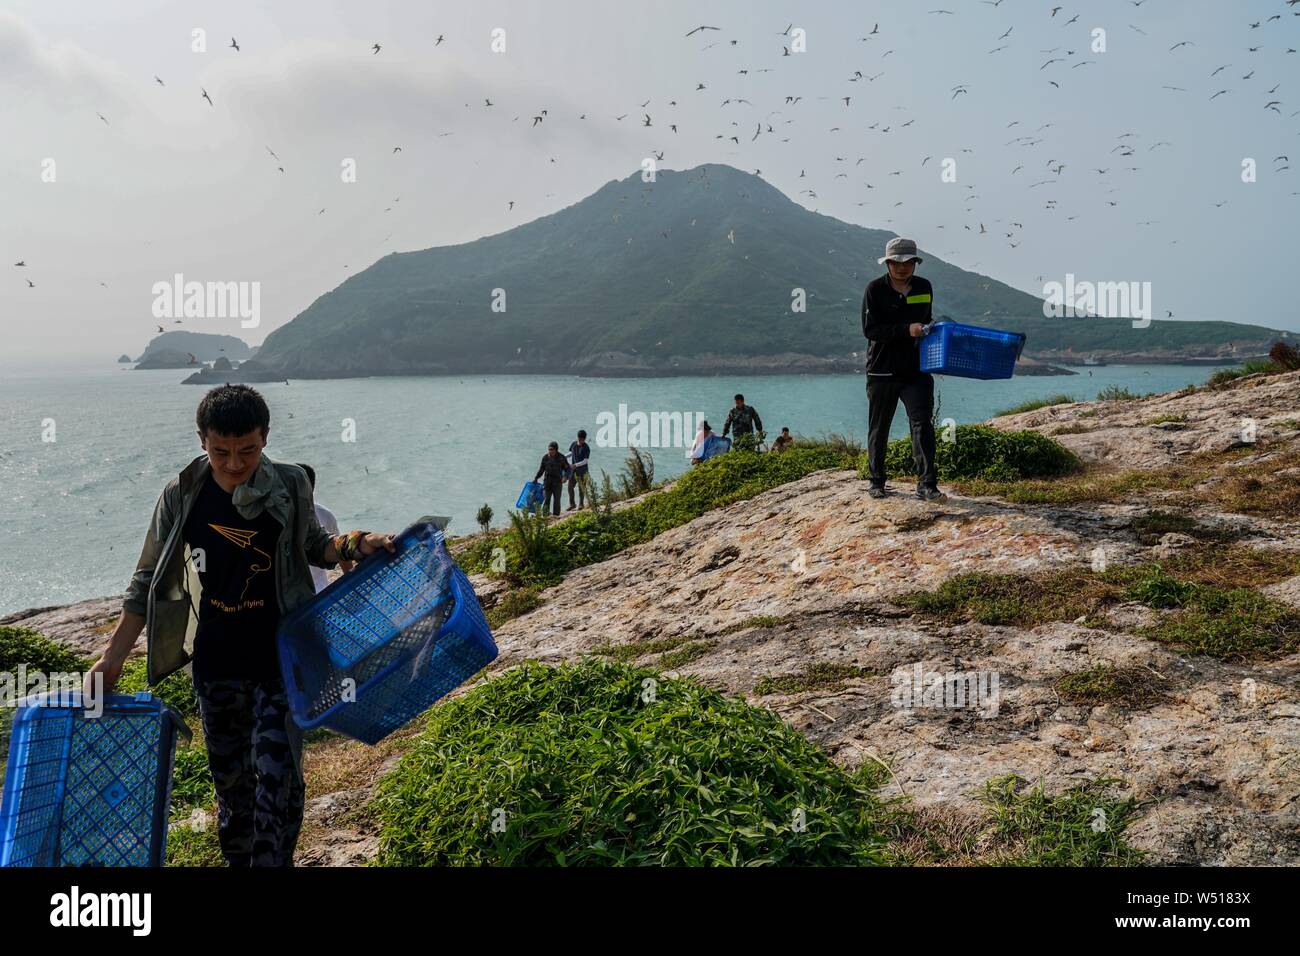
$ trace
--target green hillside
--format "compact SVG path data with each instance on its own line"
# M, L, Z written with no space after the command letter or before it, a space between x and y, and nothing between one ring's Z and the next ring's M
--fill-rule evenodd
M893 232L858 227L805 209L758 177L721 164L660 173L655 183L642 183L639 174L606 185L579 203L509 231L465 244L389 255L328 293L267 339L256 360L292 376L328 376L457 371L592 371L631 364L667 370L693 356L764 357L789 353L848 361L864 348L859 315L864 284L884 270L874 261ZM1038 298L945 262L923 251L922 273L936 285L936 315L1031 333L1027 354L1046 349L1149 348L1173 334L1181 344L1271 339L1271 330L1228 323L1167 323L1136 331L1125 319L1047 320ZM807 312L790 311L795 287L807 292ZM492 311L493 289L504 289L506 311Z

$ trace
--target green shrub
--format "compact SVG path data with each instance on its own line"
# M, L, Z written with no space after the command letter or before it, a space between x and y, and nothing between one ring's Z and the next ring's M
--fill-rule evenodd
M1041 408L1064 404L1070 404L1076 401L1073 397L1065 394L1058 394L1036 399L1030 399L1009 408L995 413L992 417L998 417L1023 413Z
M475 520L479 527L482 533L486 534L489 530L491 521L494 515L494 511L489 504L485 503L476 512Z
M147 664L144 655L127 659L114 693L132 694L142 691L148 691L176 710L183 718L199 715L199 706L190 675L185 670L178 670L169 675L155 686L150 687L147 680Z
M0 626L0 671L15 672L20 664L25 666L28 672L41 674L80 672L90 667L90 662L62 645L29 628L6 626Z
M1033 478L1055 477L1078 471L1082 464L1075 455L1053 439L1033 431L1006 432L985 425L958 425L955 430L954 441L936 441L936 463L939 480L946 481L977 479L992 481L1015 481ZM916 474L909 435L889 443L886 454L886 472L892 478ZM868 462L865 454L859 458L859 475L868 479Z
M1141 397L1137 394L1124 387L1113 384L1104 387L1097 395L1097 400L1104 401L1120 401L1135 400Z
M512 516L512 529L458 552L457 559L466 572L490 572L492 548L503 547L507 554L507 578L518 583L553 583L570 570L606 559L611 555L688 522L709 511L799 479L820 469L852 467L853 458L829 448L793 448L780 455L733 451L694 466L669 489L652 492L621 510L600 509L576 514L562 522L549 526L544 517Z
M527 613L543 604L536 588L521 588L511 590L502 595L495 605L486 612L486 617L491 628L495 629L508 621Z
M556 668L529 663L431 710L426 731L380 785L374 806L381 824L378 864L391 866L494 865L860 865L880 862L882 808L871 792L877 778L865 772L850 776L772 712L721 695L689 679L666 679L654 671L589 660Z
M654 486L654 462L652 454L642 452L634 446L629 446L629 452L619 476L623 498L635 497L651 490Z

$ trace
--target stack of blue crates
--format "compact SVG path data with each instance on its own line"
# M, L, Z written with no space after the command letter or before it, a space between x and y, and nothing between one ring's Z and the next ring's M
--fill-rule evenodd
M497 649L470 582L448 554L441 530L428 523L416 523L395 538L396 552L378 551L282 620L278 636L281 669L294 719L304 730L323 726L372 745L411 720L496 658Z
M170 708L145 691L133 696L104 695L102 713L81 707L80 693L67 695L67 702L49 694L31 698L15 712L0 813L0 867L161 866L165 859L174 752L177 732L191 735L183 720Z
M921 372L987 380L1011 378L1026 340L1025 334L1008 332L967 325L949 320L942 320L933 324L919 343Z

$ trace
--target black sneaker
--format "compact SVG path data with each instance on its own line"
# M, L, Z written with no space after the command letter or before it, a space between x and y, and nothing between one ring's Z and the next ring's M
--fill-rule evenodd
M883 486L869 485L867 492L870 498L881 499L887 497L887 489Z
M923 487L917 488L917 497L922 500L927 501L946 501L948 496L937 488Z

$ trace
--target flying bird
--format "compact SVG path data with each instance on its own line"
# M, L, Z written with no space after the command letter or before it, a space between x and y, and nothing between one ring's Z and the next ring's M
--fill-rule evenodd
M241 49L237 43L236 39L232 36L229 46L234 49L238 52Z
M717 31L721 29L719 27L702 25L688 32L685 36L688 37L703 30L712 30Z
M213 102L205 89L201 88L202 94L201 92L202 97L209 102L210 106L214 106Z

